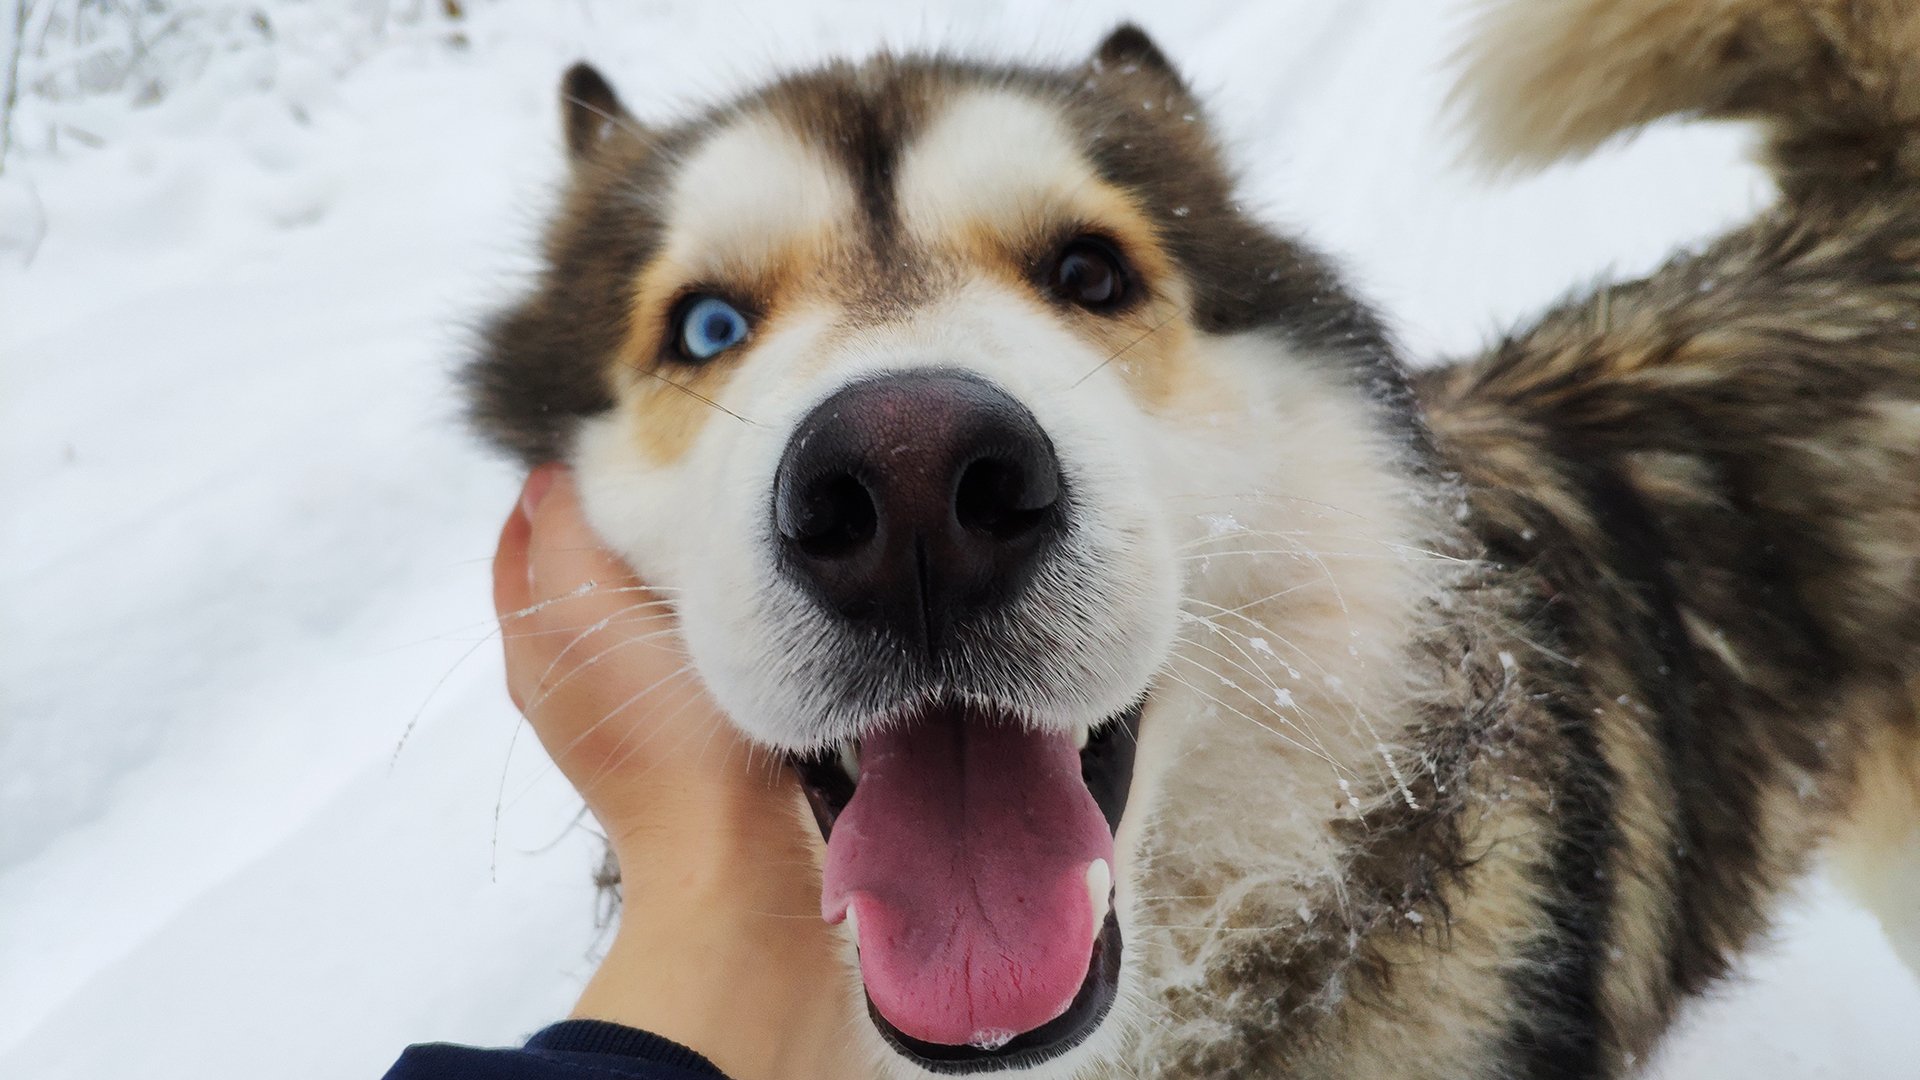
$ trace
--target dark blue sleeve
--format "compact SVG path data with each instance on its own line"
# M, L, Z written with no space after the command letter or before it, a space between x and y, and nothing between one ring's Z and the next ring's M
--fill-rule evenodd
M643 1031L603 1021L568 1020L541 1030L521 1048L488 1049L436 1043L410 1046L386 1075L384 1080L614 1080L619 1077L646 1080L727 1080L704 1056L674 1042Z

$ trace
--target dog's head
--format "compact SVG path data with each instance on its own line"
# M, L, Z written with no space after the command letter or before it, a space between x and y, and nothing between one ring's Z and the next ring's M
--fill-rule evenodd
M827 837L822 915L849 928L875 1026L898 1058L934 1072L1077 1066L1111 1050L1141 982L1132 929L1145 833L1206 816L1180 804L1167 764L1196 746L1241 747L1228 769L1261 766L1285 794L1289 768L1324 785L1378 747L1354 723L1401 597L1392 545L1406 536L1404 391L1379 325L1314 254L1244 214L1198 103L1158 49L1131 27L1114 32L1086 63L1054 71L892 56L798 74L677 127L642 127L591 68L569 73L563 98L573 180L540 287L495 324L472 375L479 421L524 458L572 460L596 528L676 604L696 669L745 733L795 760Z

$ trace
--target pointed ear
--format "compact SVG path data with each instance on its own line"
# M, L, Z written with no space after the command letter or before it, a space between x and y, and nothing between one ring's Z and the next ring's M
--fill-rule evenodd
M1097 67L1114 68L1131 65L1140 70L1155 73L1184 86L1180 74L1142 28L1132 23L1123 23L1109 34L1096 49L1093 60Z
M570 157L576 162L586 159L623 131L638 131L638 125L620 102L610 83L592 65L582 62L574 65L564 75L560 91L563 126Z

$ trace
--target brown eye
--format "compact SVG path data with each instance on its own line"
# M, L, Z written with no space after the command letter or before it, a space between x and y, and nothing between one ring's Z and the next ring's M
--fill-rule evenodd
M1129 284L1125 264L1117 252L1106 242L1092 237L1080 237L1067 243L1056 257L1047 278L1047 286L1060 299L1095 312L1112 311L1128 298Z

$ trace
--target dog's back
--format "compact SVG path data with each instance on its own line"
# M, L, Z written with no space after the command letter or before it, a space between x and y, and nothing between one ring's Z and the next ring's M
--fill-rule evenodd
M1637 568L1623 579L1590 581L1646 615L1632 651L1672 672L1654 740L1601 730L1602 750L1617 773L1664 775L1622 823L1625 849L1641 849L1630 870L1670 891L1665 917L1647 919L1641 973L1619 972L1616 1020L1628 1020L1631 983L1639 980L1649 1002L1699 989L1762 924L1763 902L1819 841L1833 835L1841 875L1877 912L1904 958L1920 972L1920 368L1920 5L1898 0L1531 0L1488 10L1461 89L1494 163L1528 168L1581 153L1667 114L1758 120L1782 199L1755 223L1648 276L1565 304L1476 363L1430 377L1425 389L1440 438L1477 470L1478 507L1498 544L1559 580L1582 575L1567 565L1598 551ZM1602 639L1617 629L1590 625L1577 632Z

